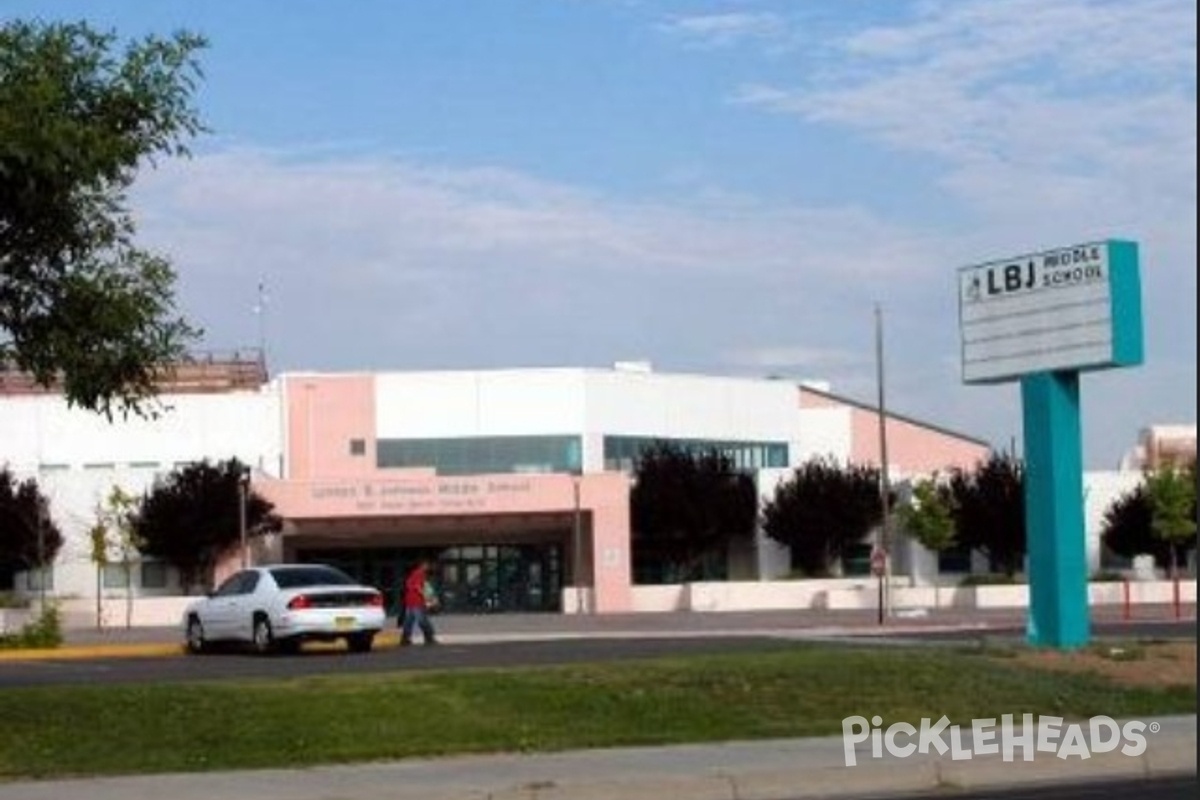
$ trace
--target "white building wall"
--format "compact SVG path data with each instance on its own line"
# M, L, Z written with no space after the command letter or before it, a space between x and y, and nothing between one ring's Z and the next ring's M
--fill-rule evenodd
M54 568L54 594L60 596L95 596L96 567L91 560L89 530L97 519L97 510L115 485L136 496L144 492L156 478L186 463L205 459L217 461L235 457L266 474L277 476L282 452L278 385L271 384L258 391L217 394L164 395L158 418L116 417L110 421L102 415L67 406L62 399L51 395L0 397L0 464L7 464L17 479L35 478L49 501L51 515L63 534L64 542Z
M581 431L584 413L582 370L573 369L454 372L386 373L376 376L376 435L381 438L421 438L564 434Z
M785 382L593 369L531 369L461 372L385 373L376 378L377 435L381 438L416 438L567 434L582 436L585 469L603 469L603 437L609 435L783 441L794 451L801 437L796 420L798 401L795 386ZM848 445L848 429L835 437ZM848 414L837 421L848 426Z
M102 415L69 406L56 396L25 396L0 398L0 419L4 419L4 433L0 441L0 460L16 470L104 468L138 466L170 468L177 464L202 458L221 459L236 456L261 470L276 474L281 452L278 395L273 386L258 392L164 396L157 418L115 416L111 421Z
M756 530L755 538L757 555L757 577L761 580L771 580L786 577L791 571L790 548L777 542L766 535L760 523ZM757 475L757 485L760 509L773 500L779 485L789 478L792 473L792 468L782 469L761 469Z
M822 407L798 409L792 413L798 415L800 436L797 451L792 457L795 464L801 464L813 458L831 458L842 464L848 463L852 450L852 438L853 434L852 417L853 410L849 407Z
M799 400L795 386L789 383L734 378L613 371L588 370L585 374L588 430L617 435L687 438L789 441L798 439L796 421Z

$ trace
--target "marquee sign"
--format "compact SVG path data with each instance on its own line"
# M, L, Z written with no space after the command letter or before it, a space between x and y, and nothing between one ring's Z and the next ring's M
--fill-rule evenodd
M1141 306L1137 243L1110 239L994 261L959 269L959 300L963 382L968 383L992 383L1013 380L1028 374L1066 370L1090 370L1141 364L1143 357Z

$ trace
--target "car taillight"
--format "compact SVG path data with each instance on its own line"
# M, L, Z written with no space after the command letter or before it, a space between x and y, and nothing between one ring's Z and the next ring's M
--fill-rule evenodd
M300 594L288 602L287 607L290 610L300 610L312 608L312 603L308 597Z
M376 593L370 596L368 601L368 605L372 607L382 607L384 604L384 599L381 593Z

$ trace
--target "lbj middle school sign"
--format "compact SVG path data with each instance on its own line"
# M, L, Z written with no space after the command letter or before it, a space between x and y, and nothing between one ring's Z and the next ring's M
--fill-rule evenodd
M1036 644L1064 647L1080 646L1088 641L1087 571L1082 498L1082 454L1079 408L1079 372L1137 365L1143 361L1141 298L1137 243L1109 239L993 261L959 269L959 302L963 382L971 385L1019 381L1022 391L1026 514L1029 560L1029 639Z

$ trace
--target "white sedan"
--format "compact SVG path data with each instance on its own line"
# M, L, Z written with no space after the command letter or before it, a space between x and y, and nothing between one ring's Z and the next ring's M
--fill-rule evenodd
M183 619L187 650L198 654L215 642L246 642L258 653L298 650L302 642L308 640L328 641L342 639L351 652L368 652L385 622L384 598L379 590L359 583L338 569L321 564L281 564L244 569L229 577L214 591L190 604L184 612Z

